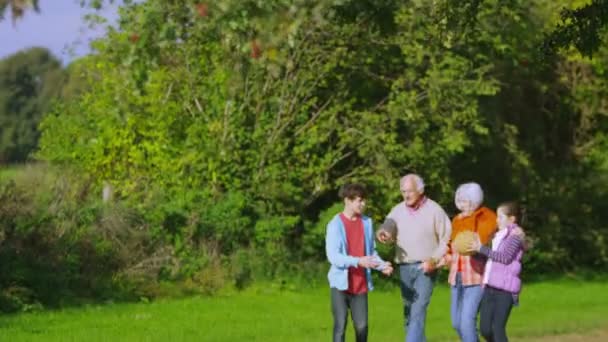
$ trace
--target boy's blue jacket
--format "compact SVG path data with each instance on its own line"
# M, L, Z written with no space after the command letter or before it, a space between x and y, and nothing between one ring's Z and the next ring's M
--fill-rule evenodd
M326 236L326 252L327 258L331 265L328 275L330 287L343 291L348 289L348 267L357 267L359 258L347 255L347 246L345 228L338 213L327 225ZM364 229L365 247L365 256L375 256L380 263L376 270L383 270L386 264L378 255L376 250L371 218L362 215ZM372 282L370 269L366 269L367 286L369 291L373 290L373 286Z

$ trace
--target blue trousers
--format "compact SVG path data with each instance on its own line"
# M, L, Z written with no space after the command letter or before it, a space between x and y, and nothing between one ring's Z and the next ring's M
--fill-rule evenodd
M460 272L456 276L455 286L451 286L451 315L452 327L456 330L462 342L478 342L477 321L477 316L480 304L483 294L483 289L481 285L463 286Z
M405 342L426 342L425 329L426 315L433 289L435 280L435 273L426 274L420 269L421 263L413 263L409 264L403 264L399 265L401 291L404 309L404 326L406 333Z

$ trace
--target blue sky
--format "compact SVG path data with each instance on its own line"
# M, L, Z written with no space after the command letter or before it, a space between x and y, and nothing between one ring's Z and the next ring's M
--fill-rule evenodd
M80 7L79 0L40 0L40 14L32 11L26 13L24 17L13 26L9 11L4 21L0 21L0 59L26 48L36 46L46 47L66 64L75 57L89 53L89 43L91 39L104 34L105 27L89 28L83 17L86 13L90 13L94 10ZM107 5L98 13L114 22L117 17L117 4Z

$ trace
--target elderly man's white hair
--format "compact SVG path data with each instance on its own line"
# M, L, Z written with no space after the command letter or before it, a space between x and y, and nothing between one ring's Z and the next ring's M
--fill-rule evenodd
M423 179L419 175L412 173L408 174L407 174L401 178L400 183L401 186L406 180L411 179L415 182L418 192L423 193L424 193L424 189L425 185Z
M472 206L474 210L480 207L483 201L484 196L482 188L479 184L474 182L466 183L460 185L457 189L455 195L455 203L458 208L457 200L465 200L471 201Z

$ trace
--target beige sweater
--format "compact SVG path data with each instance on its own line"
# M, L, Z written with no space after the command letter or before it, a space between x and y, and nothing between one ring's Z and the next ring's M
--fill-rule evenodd
M424 261L431 258L438 259L444 256L447 250L447 246L451 235L451 222L444 210L434 201L427 198L426 202L417 210L412 212L406 206L404 201L395 206L388 215L385 222L380 229L386 230L394 239L396 233L396 243L397 245L395 259L395 263L408 263Z

